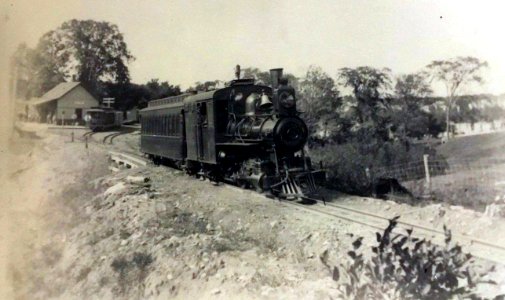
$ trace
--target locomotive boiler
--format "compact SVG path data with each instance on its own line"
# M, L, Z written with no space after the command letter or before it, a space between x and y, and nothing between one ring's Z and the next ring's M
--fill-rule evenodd
M282 76L282 69L271 69L272 86L259 85L252 79L233 79L225 88L194 94L187 94L151 101L147 107L141 111L141 150L155 162L164 162L183 169L189 173L216 181L223 181L260 191L268 191L283 198L311 198L317 191L316 184L324 179L325 172L313 168L309 157L305 155L304 147L308 137L307 127L296 108L296 98L295 91Z

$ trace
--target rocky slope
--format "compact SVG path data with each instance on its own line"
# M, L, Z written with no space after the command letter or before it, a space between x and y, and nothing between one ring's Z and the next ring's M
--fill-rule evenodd
M67 136L48 135L38 141L19 141L11 145L4 175L1 219L3 252L7 258L5 275L10 288L2 291L9 298L42 299L123 298L192 299L196 298L237 299L339 299L338 284L332 277L333 266L347 260L347 253L357 236L363 236L366 246L375 243L374 231L359 225L308 212L253 193L190 178L179 171L163 167L149 167L112 173L107 170L107 147L91 142L87 150L81 142L70 143ZM477 217L470 212L438 206L415 208L390 202L335 194L331 200L361 209L367 208L383 214L404 215L418 222L429 221L438 224L457 219L462 230L473 228L469 222ZM481 232L494 228L493 234L503 226L503 221L479 217ZM128 137L118 137L115 150L122 146L133 149L135 143Z

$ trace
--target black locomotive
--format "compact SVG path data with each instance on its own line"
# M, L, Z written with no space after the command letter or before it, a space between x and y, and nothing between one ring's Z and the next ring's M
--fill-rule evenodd
M253 79L237 79L230 82L226 88L194 94L188 94L151 101L146 109L141 110L141 151L147 155L156 163L164 162L186 170L188 173L209 178L214 181L224 181L260 191L269 191L278 196L288 198L309 198L317 192L316 183L324 179L325 173L312 167L310 158L305 155L304 149L308 136L308 131L296 108L295 91L282 76L282 69L271 69L273 86L256 85Z

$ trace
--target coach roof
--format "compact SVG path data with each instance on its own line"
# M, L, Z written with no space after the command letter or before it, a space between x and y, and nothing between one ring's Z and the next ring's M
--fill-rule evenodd
M202 101L205 100L212 99L214 95L218 90L211 90L213 91L204 92L193 95L190 96L185 98L184 101L185 104Z

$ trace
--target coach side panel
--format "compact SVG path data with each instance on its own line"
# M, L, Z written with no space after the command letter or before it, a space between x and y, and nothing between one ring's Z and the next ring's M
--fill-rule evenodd
M184 133L184 120L182 107L177 107L173 108L164 108L155 110L143 111L141 115L141 152L174 160L181 160L185 159L186 153L186 149Z

